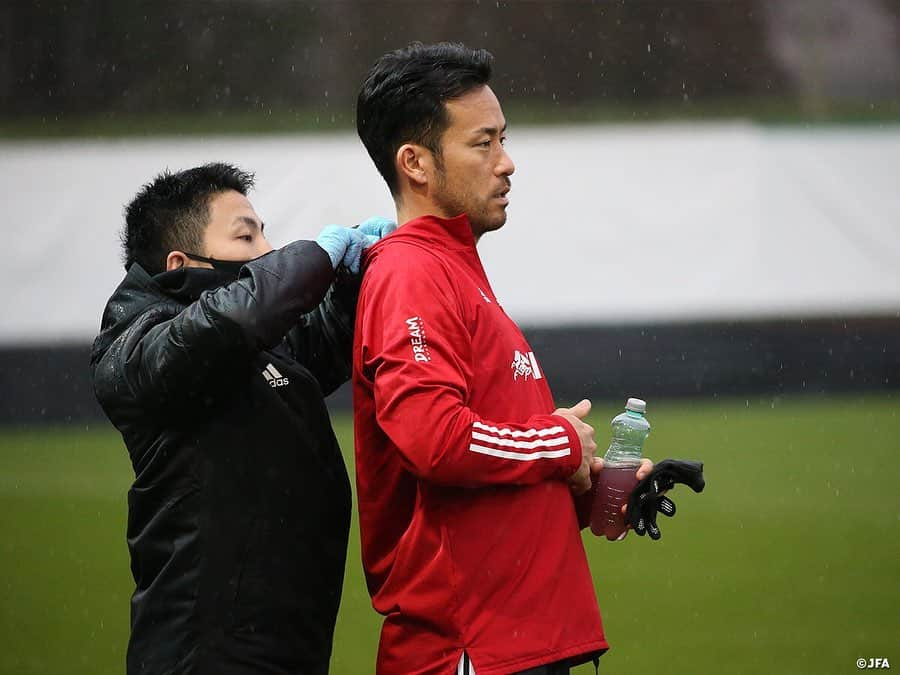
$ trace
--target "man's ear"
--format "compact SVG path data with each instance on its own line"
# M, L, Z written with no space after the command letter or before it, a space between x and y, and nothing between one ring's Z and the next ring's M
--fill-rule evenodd
M399 178L403 179L404 177L415 185L421 187L428 183L428 176L433 165L431 154L425 147L415 144L405 144L397 150L395 158Z
M189 260L183 252L179 251L171 251L166 258L166 271L172 271L189 265Z

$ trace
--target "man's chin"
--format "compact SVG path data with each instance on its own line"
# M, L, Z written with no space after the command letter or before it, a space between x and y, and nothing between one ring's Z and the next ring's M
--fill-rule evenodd
M498 230L504 226L507 220L507 216L505 210L499 214L487 219L487 226L485 231L494 231Z
M504 225L506 220L505 217L502 219L497 219L491 220L485 219L478 222L471 221L473 233L476 239L477 240L486 233L495 231L501 229Z

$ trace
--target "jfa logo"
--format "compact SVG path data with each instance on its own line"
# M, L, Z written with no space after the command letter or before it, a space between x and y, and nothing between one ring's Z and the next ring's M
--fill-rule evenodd
M521 375L525 381L530 376L537 380L543 377L534 354L530 351L524 354L515 349L514 358L511 365L515 381Z
M856 663L858 669L890 669L891 667L888 658L876 657L871 657L867 659L863 658L859 658Z
M423 321L420 317L414 316L405 320L408 330L414 358L416 362L430 362L430 352L428 348Z

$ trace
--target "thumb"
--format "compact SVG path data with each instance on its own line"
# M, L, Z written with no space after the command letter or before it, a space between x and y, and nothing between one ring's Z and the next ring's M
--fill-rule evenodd
M584 399L570 409L571 414L575 416L580 419L584 419L590 412L591 408L591 403L588 399Z

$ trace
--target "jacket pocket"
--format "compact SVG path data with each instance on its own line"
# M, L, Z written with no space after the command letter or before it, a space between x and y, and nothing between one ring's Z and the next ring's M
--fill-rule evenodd
M260 625L271 622L273 606L279 602L275 585L276 580L267 571L266 559L273 554L270 538L270 527L266 519L259 517L251 519L238 563L232 605L232 628L253 631Z

